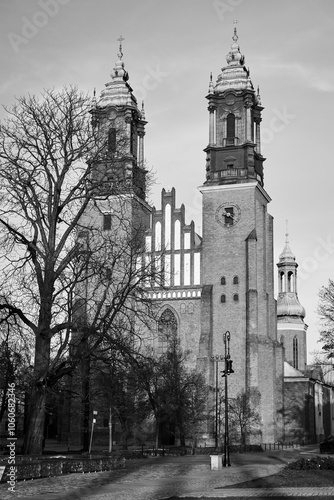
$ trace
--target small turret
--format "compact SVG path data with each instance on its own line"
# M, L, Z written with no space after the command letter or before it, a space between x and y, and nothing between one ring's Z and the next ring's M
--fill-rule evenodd
M285 360L297 370L304 370L306 367L306 336L307 326L304 321L305 315L305 308L300 304L297 293L297 270L298 266L295 256L290 247L288 229L286 229L286 236L285 245L283 250L279 257L279 262L277 263L278 273L277 321L278 336L285 349Z
M300 304L297 293L297 269L298 265L295 256L291 250L289 243L288 233L286 233L285 247L279 257L279 261L277 265L278 269L278 280L279 292L277 300L277 317L291 317L296 319L300 318L302 320L305 316L305 308Z

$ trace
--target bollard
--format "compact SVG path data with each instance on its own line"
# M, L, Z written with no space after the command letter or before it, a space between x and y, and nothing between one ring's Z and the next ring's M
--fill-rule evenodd
M211 470L221 470L222 468L222 455L210 455L211 463Z

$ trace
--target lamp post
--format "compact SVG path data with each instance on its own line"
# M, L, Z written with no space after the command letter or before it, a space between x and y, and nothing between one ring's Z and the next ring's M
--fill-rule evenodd
M89 448L89 454L91 454L92 443L94 428L95 422L96 424L97 411L95 410L94 409L93 414L92 425L91 432Z
M224 446L224 453L223 466L226 467L226 465L231 466L230 460L229 443L229 438L228 415L228 384L227 380L229 375L234 372L232 365L232 361L230 355L230 332L226 331L223 336L225 349L225 368L222 377L225 377L225 423Z
M215 391L216 395L215 402L215 448L218 449L218 439L219 435L218 428L218 389L218 364L219 362L224 360L224 357L221 355L217 355L215 356L211 356L210 360L215 362Z

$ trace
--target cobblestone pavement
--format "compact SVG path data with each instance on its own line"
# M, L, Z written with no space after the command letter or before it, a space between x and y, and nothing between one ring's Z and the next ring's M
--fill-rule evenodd
M10 500L18 498L22 500L127 500L151 500L166 499L171 497L184 498L240 498L251 497L256 498L287 497L294 498L314 496L329 497L334 498L334 486L330 488L314 488L240 489L228 487L251 479L268 476L276 473L283 468L289 460L289 456L293 459L295 455L287 453L269 457L260 453L258 458L247 456L241 458L241 463L216 471L210 471L210 458L206 456L199 456L152 458L145 460L128 461L125 469L121 470L89 474L73 474L51 478L47 478L17 483L15 493L8 492L7 485L0 485L0 500Z

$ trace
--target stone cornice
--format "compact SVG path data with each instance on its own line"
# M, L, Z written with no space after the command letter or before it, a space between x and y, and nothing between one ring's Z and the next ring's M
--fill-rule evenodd
M250 182L230 184L214 185L204 186L204 185L197 187L201 193L206 192L221 191L226 190L230 191L235 190L241 190L252 189L257 188L261 194L266 200L269 203L271 199L267 192L262 187L258 182L254 181L255 182Z
M288 322L284 323L279 323L279 321L278 320L277 326L277 330L281 330L279 331L286 330L305 331L307 331L308 327L309 326L304 323L292 323Z

